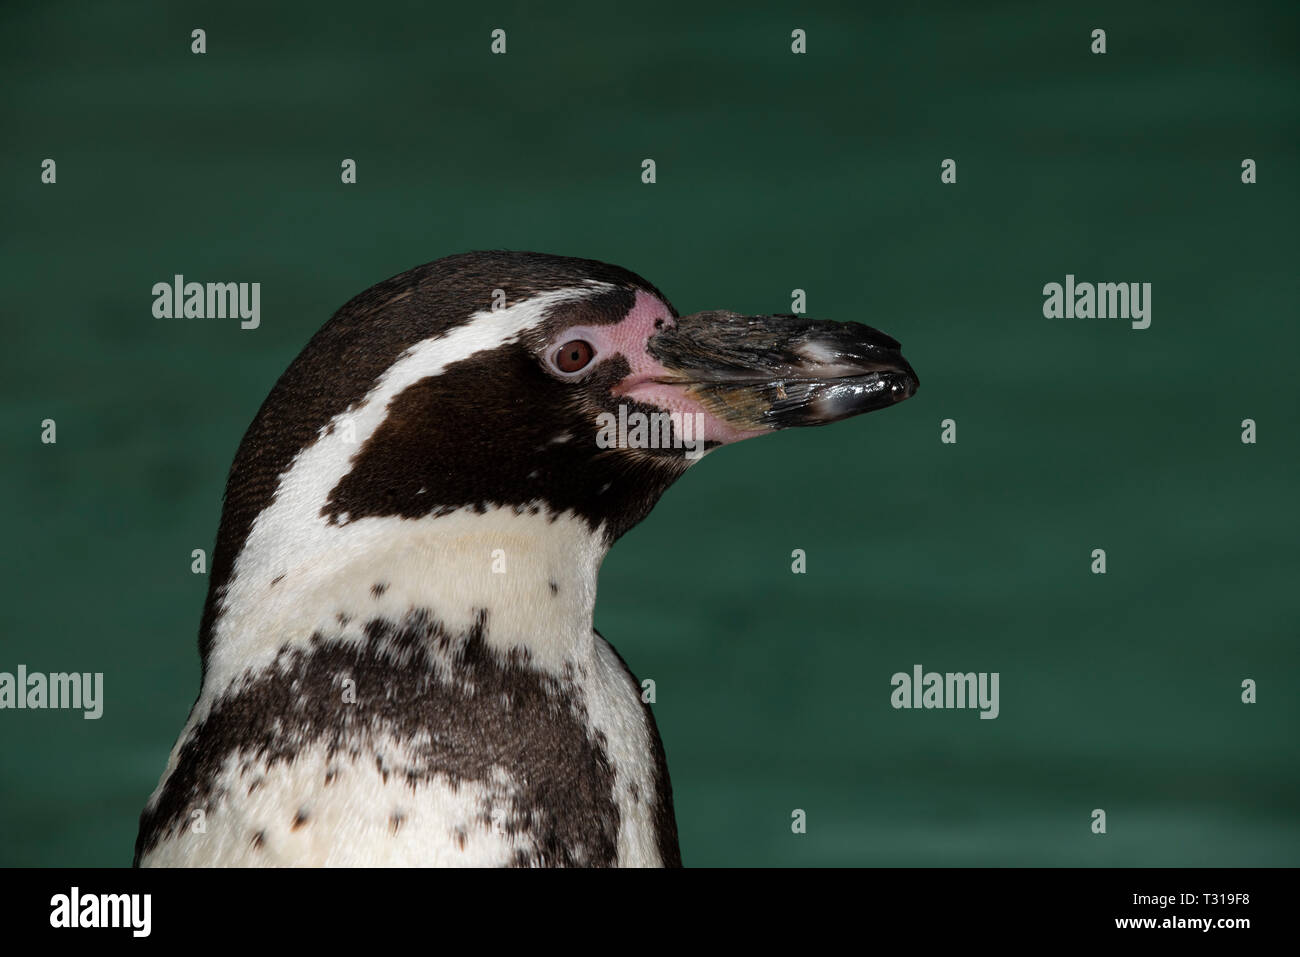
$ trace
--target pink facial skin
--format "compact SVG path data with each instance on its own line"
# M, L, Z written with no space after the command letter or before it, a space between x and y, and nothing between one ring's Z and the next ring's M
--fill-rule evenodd
M657 407L665 412L689 415L698 413L704 418L692 420L703 423L703 434L693 437L704 441L726 444L765 434L768 429L746 430L738 429L710 413L702 405L687 394L684 385L658 381L677 377L651 356L647 348L648 340L662 329L671 327L676 322L667 306L651 294L638 290L632 309L617 323L609 325L571 327L561 336L560 340L583 339L595 346L597 362L615 353L623 355L630 367L630 373L613 388L613 394Z

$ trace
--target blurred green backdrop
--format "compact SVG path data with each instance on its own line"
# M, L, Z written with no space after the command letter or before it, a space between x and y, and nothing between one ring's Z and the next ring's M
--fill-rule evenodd
M339 305L369 285L419 263L475 247L532 249L617 262L656 282L681 310L789 311L792 288L807 290L809 315L875 324L901 340L923 386L904 406L825 429L790 432L719 452L680 482L605 563L596 623L641 677L654 677L688 865L1289 865L1300 863L1297 440L1298 7L1100 2L1070 12L1032 3L893 7L586 3L563 12L526 5L157 3L6 5L0 15L4 205L4 600L0 604L0 669L104 671L107 705L99 722L72 712L0 711L0 865L127 865L139 816L198 688L197 626L207 579L190 574L190 549L212 547L226 472L239 439L279 372ZM1001 716L891 709L889 676L913 666L1001 673ZM262 282L262 325L153 319L150 286L179 272L196 279ZM1042 286L1069 273L1082 280L1152 282L1152 325L1042 318ZM43 418L58 420L58 445L38 441ZM358 161L357 185L339 183L342 158ZM1240 682L1259 681L1259 704L1240 703ZM1107 810L1108 834L1090 833L1091 809ZM507 30L508 54L488 53L495 27ZM791 549L807 550L808 574L791 574ZM57 185L39 182L43 158L57 160ZM790 53L792 29L807 30L808 54ZM940 444L943 418L956 419L958 444ZM207 55L189 52L194 27L207 30ZM1256 186L1239 181L1245 157L1259 163ZM1246 417L1258 421L1258 445L1239 441ZM944 158L958 161L958 183L939 182ZM1108 574L1088 570L1096 547L1107 549ZM1095 27L1107 30L1107 54L1089 53ZM792 809L808 812L807 834L791 833ZM640 182L645 157L658 162L657 184Z

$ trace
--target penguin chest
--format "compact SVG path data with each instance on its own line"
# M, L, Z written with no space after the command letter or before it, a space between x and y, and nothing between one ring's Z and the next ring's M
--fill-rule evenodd
M609 645L595 636L592 653L545 671L530 667L526 653L501 656L472 633L462 642L444 642L429 621L416 617L370 630L368 642L319 642L280 656L275 665L229 694L181 737L168 775L150 807L158 840L141 858L149 865L444 866L660 866L657 735L640 702L639 689Z

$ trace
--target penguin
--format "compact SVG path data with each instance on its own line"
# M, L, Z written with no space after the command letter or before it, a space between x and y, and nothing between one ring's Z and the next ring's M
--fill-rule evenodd
M892 337L862 324L710 311L681 316L658 289L631 271L601 262L529 252L485 251L449 256L382 281L349 301L314 335L271 390L239 446L229 473L199 635L200 692L141 818L133 863L146 866L681 866L669 772L655 718L631 669L592 625L598 569L608 550L690 466L718 447L788 427L822 425L892 405L915 394L919 380Z

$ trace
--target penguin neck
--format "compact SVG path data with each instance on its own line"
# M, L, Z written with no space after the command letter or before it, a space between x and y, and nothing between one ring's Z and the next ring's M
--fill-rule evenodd
M595 654L593 616L599 567L609 547L603 532L569 512L554 514L541 507L460 508L447 514L410 519L393 516L365 518L336 526L328 536L304 536L300 542L280 540L249 551L256 543L246 542L223 593L205 674L204 697L216 697L243 675L269 667L281 653L310 650L317 641L364 641L375 622L399 622L413 614L423 615L445 635L467 634L481 625L485 645L500 656L519 660L538 671L557 674Z

